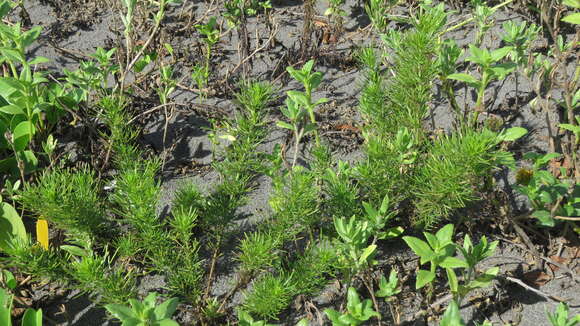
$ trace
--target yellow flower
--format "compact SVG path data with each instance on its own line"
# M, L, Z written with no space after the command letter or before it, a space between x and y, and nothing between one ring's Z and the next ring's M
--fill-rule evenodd
M39 219L36 224L36 230L37 240L40 244L43 249L48 250L49 244L48 225L47 221L43 219Z

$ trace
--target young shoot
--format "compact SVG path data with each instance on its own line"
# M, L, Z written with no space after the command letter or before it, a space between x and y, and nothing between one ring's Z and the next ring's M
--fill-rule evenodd
M512 47L508 46L491 51L477 47L472 44L469 45L471 55L466 60L475 63L480 67L481 72L481 76L478 78L473 75L462 73L449 74L448 78L465 82L468 85L476 89L477 93L477 100L475 106L475 110L473 118L472 125L476 125L479 113L485 111L485 93L486 89L491 82L497 80L502 80L508 76L516 68L516 64L512 62L500 63L512 50Z
M293 101L306 110L310 119L310 124L316 126L315 112L314 111L318 105L328 102L328 98L322 98L314 102L312 98L312 92L319 86L322 81L323 75L321 72L311 72L314 65L314 60L310 60L305 63L302 69L298 70L292 67L287 67L287 72L296 80L300 82L304 86L305 92L295 91L287 91L288 96L292 98ZM318 133L314 130L315 137L317 146L320 146L320 143Z
M192 78L196 83L200 94L205 94L205 90L208 85L209 81L211 59L213 47L220 41L220 28L219 30L216 17L211 17L207 23L195 25L196 30L203 35L202 41L205 43L205 56L203 65L197 65L193 67Z

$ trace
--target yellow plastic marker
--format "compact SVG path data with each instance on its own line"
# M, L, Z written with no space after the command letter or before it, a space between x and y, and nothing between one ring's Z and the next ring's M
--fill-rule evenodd
M36 230L37 240L40 244L43 249L48 250L49 242L48 228L48 224L46 220L42 219L39 219L36 224Z

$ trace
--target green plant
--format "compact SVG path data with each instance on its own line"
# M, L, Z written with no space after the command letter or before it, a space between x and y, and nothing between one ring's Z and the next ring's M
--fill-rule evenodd
M459 312L459 308L457 303L456 302L452 300L445 311L441 320L439 324L439 326L464 326L466 325L461 316Z
M295 166L291 172L274 178L272 195L269 201L271 207L274 213L272 227L273 231L283 236L284 240L289 240L301 232L309 230L321 217L317 215L318 211L318 192L315 186L315 177L311 172L300 166Z
M487 239L484 235L478 244L474 246L471 241L469 235L465 235L463 245L458 247L461 252L466 263L465 269L462 276L463 284L459 284L455 271L451 268L446 268L450 289L454 296L455 301L460 305L467 293L475 289L489 286L499 271L499 267L492 267L482 273L476 272L476 265L488 257L492 256L498 244L498 240L488 244Z
M7 326L13 326L11 316L13 296L8 293L4 288L0 288L0 324ZM42 310L40 309L36 310L31 308L27 308L24 313L21 324L23 326L42 326Z
M456 247L452 240L454 224L448 224L434 234L423 232L428 242L423 241L418 238L410 236L404 236L403 239L407 244L420 258L420 265L430 263L430 271L419 269L416 275L416 290L430 283L435 279L437 267L450 268L465 267L468 265L463 261L454 256Z
M502 80L516 68L516 64L512 62L499 63L512 51L512 47L508 46L497 49L490 52L486 49L481 49L470 43L470 55L466 60L477 64L481 69L481 77L477 78L472 75L464 73L457 73L447 76L447 78L462 81L475 88L477 92L477 97L472 124L476 124L479 113L485 111L485 92L489 84L495 80Z
M580 23L580 12L576 12L569 14L562 18L562 21L572 24L579 25ZM572 8L576 9L580 9L580 2L577 0L563 0L562 3Z
M280 109L284 116L289 119L290 123L282 121L277 121L277 126L283 128L293 131L294 135L294 153L292 163L293 168L296 165L301 139L309 133L314 133L316 129L316 124L307 122L308 112L294 97L289 94L289 95L285 102L287 107L281 107Z
M255 281L251 289L245 293L245 298L242 305L243 310L256 315L261 318L276 319L278 314L290 303L294 293L294 286L291 276L267 274Z
M339 161L335 169L327 167L324 172L322 178L325 182L322 189L326 193L327 197L324 203L324 209L328 214L328 216L339 217L358 215L362 214L362 208L359 203L359 190L357 186L353 181L354 177L354 169L347 162Z
M241 263L241 268L245 271L251 273L270 268L277 268L280 264L280 253L278 248L280 247L281 243L279 235L272 232L254 232L250 234L246 234L244 239L242 239L238 247L240 252L238 259Z
M546 311L546 314L552 326L574 326L580 323L580 315L576 315L572 317L569 317L569 309L566 303L560 303L556 309L553 313Z
M108 248L105 248L104 254L99 254L92 250L87 243L81 246L63 245L59 248L68 254L66 264L61 260L61 264L63 264L69 281L82 291L102 303L117 303L122 302L134 295L135 278L132 272L128 272L123 264L114 265L114 257L108 253Z
M160 77L158 81L159 83L156 89L161 105L165 105L169 103L169 97L175 89L177 82L173 78L173 70L169 65L165 65L160 68Z
M391 201L387 194L383 199L383 200L379 209L376 209L367 202L362 202L366 213L365 217L368 222L369 231L370 231L374 238L373 243L377 240L382 240L394 238L402 234L404 230L402 227L392 227L385 229L387 222L396 216L396 211L391 209Z
M344 4L344 0L328 0L328 7L324 13L325 16L329 16L330 18L334 20L335 28L335 29L338 33L342 27L342 23L343 17L347 15L347 13L341 8Z
M202 40L205 44L205 59L203 65L197 65L193 67L192 77L196 83L201 95L205 93L205 89L209 82L210 66L213 47L219 42L220 36L220 29L219 31L216 17L211 17L207 23L194 25L198 32L204 36Z
M224 17L227 19L230 26L236 26L242 22L243 16L253 16L257 14L260 10L266 10L272 8L270 0L227 0L224 4L225 10Z
M440 43L438 47L438 52L436 64L438 72L439 78L442 84L442 88L446 97L452 108L455 112L456 118L460 123L463 122L461 111L458 104L457 104L455 92L449 76L456 73L458 60L463 54L463 49L461 49L453 39L449 39Z
M293 283L295 286L295 294L301 294L312 295L323 289L328 282L328 277L334 277L339 269L345 267L339 263L335 248L331 246L327 239L321 238L315 243L311 243L304 253L298 256L290 265L288 270L292 272Z
M262 125L266 107L274 100L276 88L269 82L251 81L242 81L240 84L240 91L234 94L236 102L241 110L241 115L245 117L255 125L260 126Z
M333 326L353 326L360 325L366 321L373 317L380 317L379 313L374 310L370 299L366 299L361 302L361 301L355 288L349 287L347 295L347 311L343 314L333 309L325 309L324 313L328 316L331 321Z
M551 227L555 226L557 220L580 215L580 185L556 178L552 173L545 169L546 165L553 159L559 158L561 155L557 153L540 154L532 152L527 152L523 158L533 162L531 169L523 168L517 172L515 190L529 198L533 210L531 217L536 218L540 226ZM565 168L562 173L565 175Z
M513 62L521 66L525 65L529 55L528 51L530 46L537 37L541 30L542 29L534 24L527 25L527 22L523 22L517 23L513 21L508 21L503 23L502 28L504 32L502 39L506 44L512 47L509 56Z
M39 163L35 153L35 149L38 141L44 141L58 121L70 110L74 109L78 103L74 95L74 90L67 90L58 83L51 82L46 78L47 72L40 70L37 65L48 62L46 58L27 55L27 50L40 35L42 28L37 26L24 31L20 22L10 25L0 22L0 63L6 67L0 81L0 171L22 178L23 183L25 175L36 170ZM12 9L12 2L1 1L0 19Z
M472 243L470 237L466 234L462 247L457 246L453 241L453 224L448 224L434 234L423 232L427 242L414 237L408 236L402 238L409 246L420 258L420 265L430 262L430 271L420 270L417 272L416 289L432 283L435 279L438 266L446 269L449 287L456 303L460 304L465 296L472 290L489 286L499 271L499 267L493 267L482 273L476 272L476 265L483 260L491 256L496 248L498 241L488 243L486 238L482 237L480 242L476 245ZM462 274L462 283L460 284L455 269L463 269ZM463 260L455 257L456 251L458 247L463 256Z
M349 281L356 273L375 263L373 258L376 253L377 244L373 244L367 245L369 239L373 235L368 221L361 220L354 216L348 219L344 218L334 218L334 223L335 229L339 236L340 241L336 241L339 254L339 259L344 261L343 264L349 268L349 274L347 278Z
M386 300L390 300L392 296L394 296L401 292L402 290L400 286L397 272L395 269L391 269L388 281L382 274L379 286L379 290L374 294L378 297L382 297L386 299Z
M94 172L85 167L77 171L66 169L56 168L51 171L45 171L35 184L26 184L24 188L19 194L19 200L25 208L33 212L38 218L47 220L51 222L74 238L89 239L103 233L106 221L102 200L99 194L101 185L97 180Z
M0 196L0 250L5 252L8 251L13 244L18 241L27 241L27 235L25 227L21 217L11 204L2 201Z
M108 304L105 307L113 316L121 321L123 326L129 326L133 325L138 326L145 326L149 325L154 326L178 326L179 324L171 319L178 305L178 298L173 298L169 299L158 305L156 304L157 293L153 292L148 294L142 302L135 299L129 299L129 306L118 304Z
M382 36L383 41L392 53L389 57L388 63L391 71L388 75L383 76L379 69L381 61L366 50L364 56L367 66L365 72L365 82L361 96L359 107L363 117L367 123L365 130L365 138L369 144L375 141L386 145L389 137L393 137L402 127L406 127L418 143L424 141L423 120L429 109L428 103L431 98L432 84L437 75L437 67L435 59L437 48L437 34L446 23L447 15L442 5L435 6L423 6L417 15L410 21L413 27L405 32L394 31L387 33ZM379 153L387 151L380 148ZM380 200L386 194L382 193Z
M329 100L325 98L318 99L317 101L313 102L312 96L312 92L319 86L322 81L323 75L321 72L311 72L314 65L314 60L308 60L300 70L298 70L290 66L286 70L293 78L301 83L305 87L305 92L295 91L288 91L287 93L289 98L293 101L295 105L306 110L310 119L310 125L314 127L316 126L315 110L316 106L327 102ZM318 134L314 129L315 136L317 145L320 145Z
M411 187L414 195L415 215L412 222L419 227L427 228L441 220L448 219L453 211L466 205L476 199L476 191L482 180L489 178L489 174L496 166L503 165L510 167L516 166L512 154L499 149L497 145L507 141L513 141L524 135L527 131L522 128L511 128L496 134L486 129L478 132L468 127L464 131L437 139L428 150L427 156L416 173Z
M273 324L269 324L265 321L261 320L262 321L255 321L253 317L247 312L243 310L238 310L238 322L240 326L274 326Z
M389 22L388 18L390 9L400 2L397 0L371 0L365 4L365 10L371 21L373 27L377 32L381 33L386 31Z
M485 33L496 23L491 17L497 9L487 6L485 0L470 0L471 4L474 6L473 17L475 21L477 29L475 41L475 46L479 47L483 40Z

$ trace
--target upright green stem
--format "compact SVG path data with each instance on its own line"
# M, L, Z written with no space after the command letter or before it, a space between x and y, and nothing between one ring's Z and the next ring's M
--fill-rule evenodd
M484 67L482 74L481 84L478 90L478 95L475 107L475 112L474 110L472 125L476 127L478 119L480 113L484 111L485 111L485 91L487 86L489 82L489 74Z
M314 111L315 107L315 106L312 102L312 98L311 93L312 91L310 85L306 84L305 85L305 92L309 103L308 104L308 111L311 122L311 123L316 124L316 120ZM315 128L314 132L316 144L318 146L320 146L320 141L318 133L318 132Z

